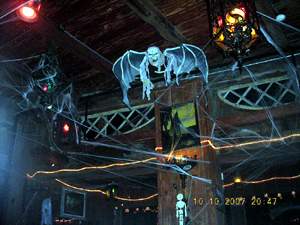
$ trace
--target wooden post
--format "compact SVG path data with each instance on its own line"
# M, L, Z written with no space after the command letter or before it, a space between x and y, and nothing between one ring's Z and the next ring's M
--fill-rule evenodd
M195 146L183 150L191 153L192 156L197 148L197 159L207 161L207 163L199 163L191 170L187 172L197 178L198 177L209 179L212 181L212 184L205 183L189 176L185 177L185 185L180 175L174 171L158 172L158 191L159 195L158 220L158 225L174 225L179 224L176 215L176 197L178 193L184 194L188 209L188 217L185 224L202 225L224 225L224 220L223 213L221 213L222 203L222 188L220 176L216 159L216 152L203 142L206 138L201 138L210 136L211 128L210 122L205 114L209 112L209 108L205 101L206 97L202 90L202 84L199 79L183 83L178 87L174 87L170 88L165 95L167 97L161 97L160 104L170 106L187 102L193 100L196 105L197 116L200 135L199 142L199 146ZM157 130L156 137L157 143L162 144L162 142L159 138L161 135L161 125L158 117L156 122ZM156 96L163 92L157 91ZM169 97L171 95L171 101ZM203 144L201 145L201 140Z

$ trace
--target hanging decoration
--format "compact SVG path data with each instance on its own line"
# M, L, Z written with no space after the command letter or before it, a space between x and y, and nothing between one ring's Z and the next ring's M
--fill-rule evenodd
M177 85L179 85L179 78L181 74L190 72L195 69L199 69L202 74L203 79L207 83L208 75L208 67L206 57L203 51L196 46L188 44L179 45L181 46L166 49L162 52L157 46L149 47L146 52L139 52L131 50L128 51L115 62L113 66L113 72L119 81L123 92L123 101L126 105L130 106L127 94L132 82L139 76L141 81L143 84L143 100L146 94L148 100L150 100L151 91L155 87L151 81L151 74L163 75L165 80L166 85L170 85L172 74L175 75ZM154 70L153 74L152 74L152 70Z
M253 0L208 0L208 9L210 24L211 34L214 41L216 45L222 49L225 53L234 57L240 63L243 56L248 53L250 48L258 38L258 34L259 26L256 11L255 5Z
M184 199L184 198L183 194L179 193L180 194L177 194L176 211L176 217L178 220L178 225L184 225L186 217L188 217L187 212L187 206L183 199Z
M42 91L46 93L50 93L54 91L56 87L58 74L61 74L57 57L51 52L50 52L46 54L42 54L38 63L36 67L33 69L32 74L36 84Z

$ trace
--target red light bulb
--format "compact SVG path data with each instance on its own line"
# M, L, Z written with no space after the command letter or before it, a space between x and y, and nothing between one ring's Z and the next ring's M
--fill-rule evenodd
M70 131L70 127L66 122L63 127L63 129L64 133L68 133Z
M31 23L36 22L38 18L38 13L41 7L41 5L39 1L32 1L27 4L23 6L17 10L17 14L20 19L26 22Z
M44 92L48 92L48 85L44 85L42 88L42 89Z

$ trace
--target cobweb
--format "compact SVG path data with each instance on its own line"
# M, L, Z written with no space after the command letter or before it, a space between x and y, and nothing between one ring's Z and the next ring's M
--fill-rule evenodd
M52 123L59 115L73 122L75 127L86 127L86 125L80 122L76 107L74 101L74 92L72 84L62 85L57 83L59 79L60 72L55 61L50 61L47 55L40 55L21 59L0 59L0 63L1 93L10 97L14 101L18 102L19 111L16 113L21 113L28 110L35 109L40 110L43 114L49 130L48 134L52 134ZM251 151L251 148L241 147L233 151L239 151L245 158L239 162L222 170L223 174L227 177L231 177L239 173L246 174L246 180L253 180L263 176L267 170L278 164L278 159L283 164L300 159L300 155L297 148L290 143L283 141L275 147L268 142L256 152ZM199 108L213 126L210 135L204 136L192 130L186 130L195 137L206 139L210 139L214 142L220 145L233 144L237 144L246 140L261 140L270 139L283 136L282 131L277 120L275 120L271 110L265 105L265 113L268 119L266 122L270 129L263 134L256 130L253 126L245 127L235 127L227 124L231 131L223 129L224 124L219 124L218 120L211 115L204 107ZM113 148L135 155L139 155L143 158L154 157L165 157L165 154L160 154L145 146L141 146L129 140L125 143L115 139L113 136L102 135L102 142L92 141L85 141L80 143L80 138L76 131L76 144L82 144ZM174 164L163 163L157 161L143 163L139 166L150 168L159 171L167 171L177 174L185 175L191 178L191 182L202 182L210 184L210 182L207 178L194 176L188 172L184 171ZM83 158L100 158L109 161L133 161L130 156L121 158L113 157L106 157L92 154L71 152L67 154L68 158L84 165L91 165ZM292 81L295 81L295 89L299 89L297 69L289 60L284 53L274 42L262 27L262 32L266 39L277 50L289 67ZM59 87L53 94L50 99L42 96L43 81L48 81ZM210 104L206 98L207 94L211 92L211 86L221 78L217 76L212 78L201 93L200 99L204 98L208 105ZM19 63L23 63L35 59L39 59L37 67L33 69L22 67ZM244 66L244 70L248 73L253 82L257 81L256 75L252 71L250 66ZM129 181L141 185L142 181L124 176L121 177ZM160 103L162 96L176 83L173 82L162 95L157 98L154 103ZM57 151L62 152L64 151L51 140L50 145ZM33 75L38 71L42 71L42 78L37 78ZM119 175L108 170L101 171L111 173L119 177ZM146 184L152 190L154 185ZM233 154L229 151L221 154ZM208 163L204 161L197 161L197 163ZM299 118L295 123L299 123ZM172 150L176 148L175 144ZM183 125L181 128L186 129Z

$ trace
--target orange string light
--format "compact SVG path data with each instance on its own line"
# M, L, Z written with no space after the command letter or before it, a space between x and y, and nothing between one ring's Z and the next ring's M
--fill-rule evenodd
M300 173L299 175L288 177L274 177L266 179L255 181L240 181L239 184L259 184L268 182L278 180L292 180L300 178ZM228 184L223 185L224 189L225 188L235 185L234 184L237 182L233 182Z
M273 177L271 178L254 181L242 181L238 183L240 184L259 184L277 180L285 180L283 181L290 180L294 180L300 178L300 173L299 175L288 177ZM67 183L61 180L57 179L55 179L57 182L69 188L80 191L92 193L100 193L106 196L107 196L107 193L102 190L98 189L90 189L78 187L75 186ZM141 198L128 198L117 196L116 195L115 199L123 201L133 202L146 201L154 198L158 196L160 194L156 193L147 197ZM231 183L223 185L224 188L227 188L232 186L236 183L234 182Z
M57 182L67 187L75 190L87 192L92 193L100 193L106 196L107 196L107 193L105 191L98 189L90 189L78 187L75 186L67 183L61 180L57 179L55 179ZM147 197L141 198L128 198L117 196L114 197L114 198L122 201L135 202L144 201L152 199L158 196L157 192L156 194L151 195Z
M293 134L285 136L278 138L266 139L254 141L252 141L236 144L230 144L221 146L217 146L210 140L209 139L201 141L201 145L206 145L210 146L213 150L222 150L236 148L249 146L259 144L267 144L284 141L288 139L299 137L300 137L300 134L296 133L297 134ZM168 160L170 160L172 156L173 156L175 151L173 150L167 155Z
M51 174L55 174L67 172L80 172L88 170L105 169L111 168L114 167L122 167L127 166L134 165L151 161L157 159L154 157L152 158L150 158L143 160L131 162L121 163L115 163L107 165L101 166L94 166L84 167L76 169L63 169L52 171L37 171L31 175L29 174L27 174L28 179L29 178L33 178L39 174L47 174L47 175Z
M144 160L130 162L122 163L115 163L107 165L101 166L96 166L84 167L76 169L63 169L52 171L37 171L31 175L27 173L27 177L32 178L33 178L39 174L49 175L52 174L57 174L67 172L80 172L88 170L106 169L109 168L118 167L122 167L144 163L155 160L157 160L157 158L156 157L152 157ZM217 146L210 140L204 140L200 142L202 145L206 144L210 146L213 150L222 150L236 148L249 146L259 144L267 144L284 141L288 139L299 137L300 137L300 133L295 133L297 134L292 134L290 135L277 138L259 140L255 141L251 141L237 144L230 144L221 146ZM173 155L174 151L171 151L168 155L164 155L170 160L171 156Z
M158 196L158 193L156 193L147 197L141 198L132 199L130 198L125 198L117 196L114 198L122 201L135 202L142 201L146 201L154 198Z
M103 191L99 189L89 189L77 187L69 184L61 180L57 179L55 179L57 182L67 187L75 190L87 192L94 193L100 193L104 195L107 195L106 192Z
M205 140L201 141L201 144L207 144L213 148L215 150L222 150L226 149L243 147L248 146L259 144L267 144L284 141L288 139L299 137L300 137L300 134L298 133L294 134L293 134L277 138L267 139L262 140L252 141L247 142L238 144L232 144L221 146L216 146L209 140Z

